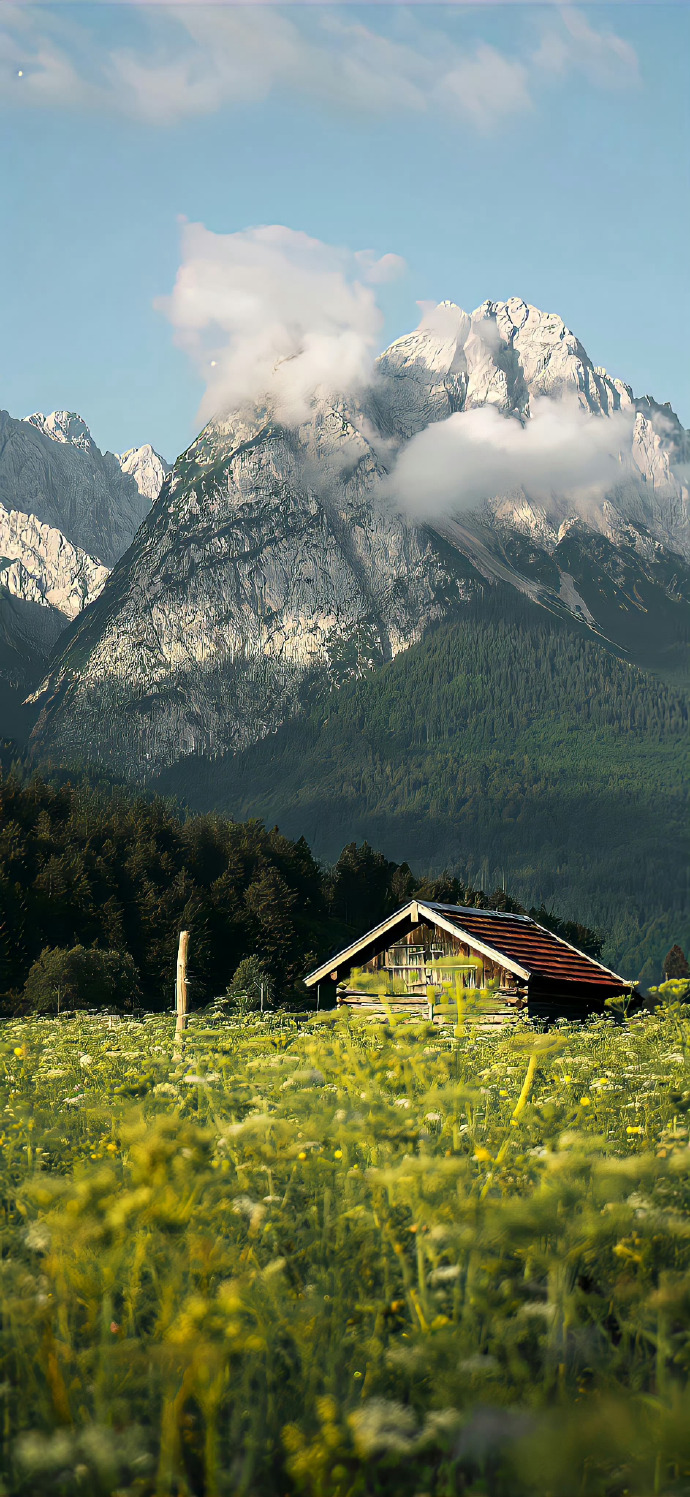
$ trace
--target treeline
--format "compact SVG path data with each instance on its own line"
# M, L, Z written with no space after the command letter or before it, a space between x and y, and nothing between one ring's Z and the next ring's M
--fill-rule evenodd
M249 956L259 956L279 1002L305 1003L300 979L309 968L416 894L429 899L517 910L522 908L501 891L490 897L448 875L429 880L415 878L407 864L391 861L367 845L348 844L331 869L318 864L303 837L293 841L256 820L238 823L216 814L183 817L170 804L84 783L56 783L37 774L28 777L18 765L0 777L0 1000L6 1013L27 1007L55 966L49 953L83 950L75 963L84 969L93 950L109 954L106 966L118 968L130 984L131 998L153 1009L172 1008L176 948L179 929L190 929L190 983L193 1002L199 1006L223 991L240 963ZM574 925L562 925L544 910L540 916L572 941L597 954L597 934Z
M607 962L630 976L658 982L663 953L674 940L687 941L686 873L688 854L687 783L688 699L622 659L588 633L559 621L509 590L496 587L382 669L346 684L243 755L226 759L181 761L160 782L197 809L213 805L232 815L275 818L288 833L304 832L317 854L332 859L347 836L368 837L393 857L406 856L418 870L451 867L460 878L489 887L504 876L514 895L526 903L538 900L608 930Z

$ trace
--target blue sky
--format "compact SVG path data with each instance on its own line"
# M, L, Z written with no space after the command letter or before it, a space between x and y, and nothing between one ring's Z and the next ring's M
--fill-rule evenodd
M690 296L687 264L690 170L690 9L683 5L507 6L239 6L88 4L7 7L0 26L1 159L4 227L0 239L3 375L0 404L16 415L63 406L80 411L100 445L117 450L149 440L170 459L194 436L204 383L159 302L172 292L182 255L183 218L225 236L262 224L281 224L334 246L401 256L405 270L374 289L383 313L380 346L419 321L418 301L452 299L470 310L484 300L518 295L565 318L598 365L674 406L690 425Z

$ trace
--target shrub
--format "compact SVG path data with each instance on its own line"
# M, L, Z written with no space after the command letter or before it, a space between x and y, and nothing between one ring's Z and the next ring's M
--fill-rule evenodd
M239 964L222 998L216 1000L214 1007L225 1011L245 1013L270 1008L273 1000L273 987L269 976L259 958L254 955L243 959Z
M30 969L23 994L25 1008L35 1012L60 1012L66 1009L81 1009L111 1007L133 1008L140 999L138 975L134 962L127 953L78 945L72 948L45 948Z

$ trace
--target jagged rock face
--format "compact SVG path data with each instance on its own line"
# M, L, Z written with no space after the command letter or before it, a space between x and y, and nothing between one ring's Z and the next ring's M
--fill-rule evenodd
M386 660L411 643L441 610L440 595L452 585L427 538L372 499L383 469L359 422L342 405L325 403L315 411L313 422L295 434L271 423L266 416L211 424L177 464L133 546L78 629L50 686L50 735L64 753L75 755L88 743L92 756L131 773L133 765L171 763L183 753L241 748L270 732L297 708L301 689L322 672L333 678ZM88 669L77 674L73 662L87 654Z
M99 594L111 565L128 546L163 479L166 466L149 445L124 455L122 466L112 453L101 454L83 420L74 412L60 411L47 415L38 412L20 422L0 412L0 680L1 731L23 734L30 726L20 700L36 684L61 631Z
M82 419L70 412L56 412L48 417L38 413L19 421L0 411L0 501L7 511L17 510L61 531L72 543L105 565L111 566L126 549L150 507L130 473L123 473L113 453L101 454Z
M73 544L57 528L41 523L35 516L7 510L0 504L0 585L16 598L55 609L71 621L86 605L98 596L108 575L108 569Z
M170 471L170 466L153 448L150 443L136 448L132 448L123 453L115 455L122 472L133 477L140 494L154 504L158 496L165 478Z
M525 422L536 397L569 395L602 421L620 409L631 413L632 451L625 482L588 517L583 531L605 535L604 563L619 542L649 554L660 576L659 548L687 541L687 491L673 466L685 435L662 430L669 413L651 403L636 410L629 388L593 367L583 347L560 320L516 300L485 304L471 315L446 302L415 332L397 341L379 358L374 385L360 403L319 395L308 423L290 432L257 409L211 423L176 464L126 557L116 567L100 596L71 632L66 650L43 690L39 741L69 759L85 754L135 777L196 751L209 755L244 748L268 734L298 708L311 683L384 662L419 638L425 627L482 579L510 581L534 597L597 628L596 612L581 593L583 516L564 503L547 511L522 491L491 498L480 515L436 526L436 536L401 517L380 491L401 444L431 423L487 403ZM536 556L523 561L522 536Z

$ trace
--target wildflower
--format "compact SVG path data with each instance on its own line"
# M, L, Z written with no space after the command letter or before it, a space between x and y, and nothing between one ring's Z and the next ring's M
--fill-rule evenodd
M508 1091L502 1088L499 1092L499 1096L503 1098L507 1098L509 1095Z
M395 1101L395 1105L402 1108L409 1109L410 1105L411 1105L409 1099L405 1098L396 1098Z
M441 1114L437 1112L432 1112L425 1113L425 1121L434 1122L441 1122Z
M337 1159L342 1159L343 1155L341 1150L338 1149L334 1151L334 1158Z
M23 1058L26 1056L27 1052L26 1046L21 1046L17 1047L14 1047L14 1053L16 1057Z
M301 1151L298 1155L299 1160L303 1161L307 1159L307 1154L305 1151Z
M475 1151L473 1157L476 1161L481 1163L490 1161L492 1157L491 1152L482 1146L479 1146Z
M110 1324L110 1330L113 1335L117 1335L120 1330L120 1325L113 1320Z
M117 1152L118 1146L116 1143L111 1141L106 1146L107 1151L112 1153Z
M641 1126L637 1125L638 1126L627 1126L626 1131L627 1135L636 1134L643 1134L645 1129Z
M451 1281L459 1277L461 1270L459 1265L454 1264L443 1265L433 1271L430 1276L431 1282L435 1284Z
M582 1096L580 1099L580 1105L585 1106L591 1105L591 1098L588 1096Z
M79 1058L79 1062L82 1068L86 1068L92 1064L92 1057L88 1054L82 1054Z

